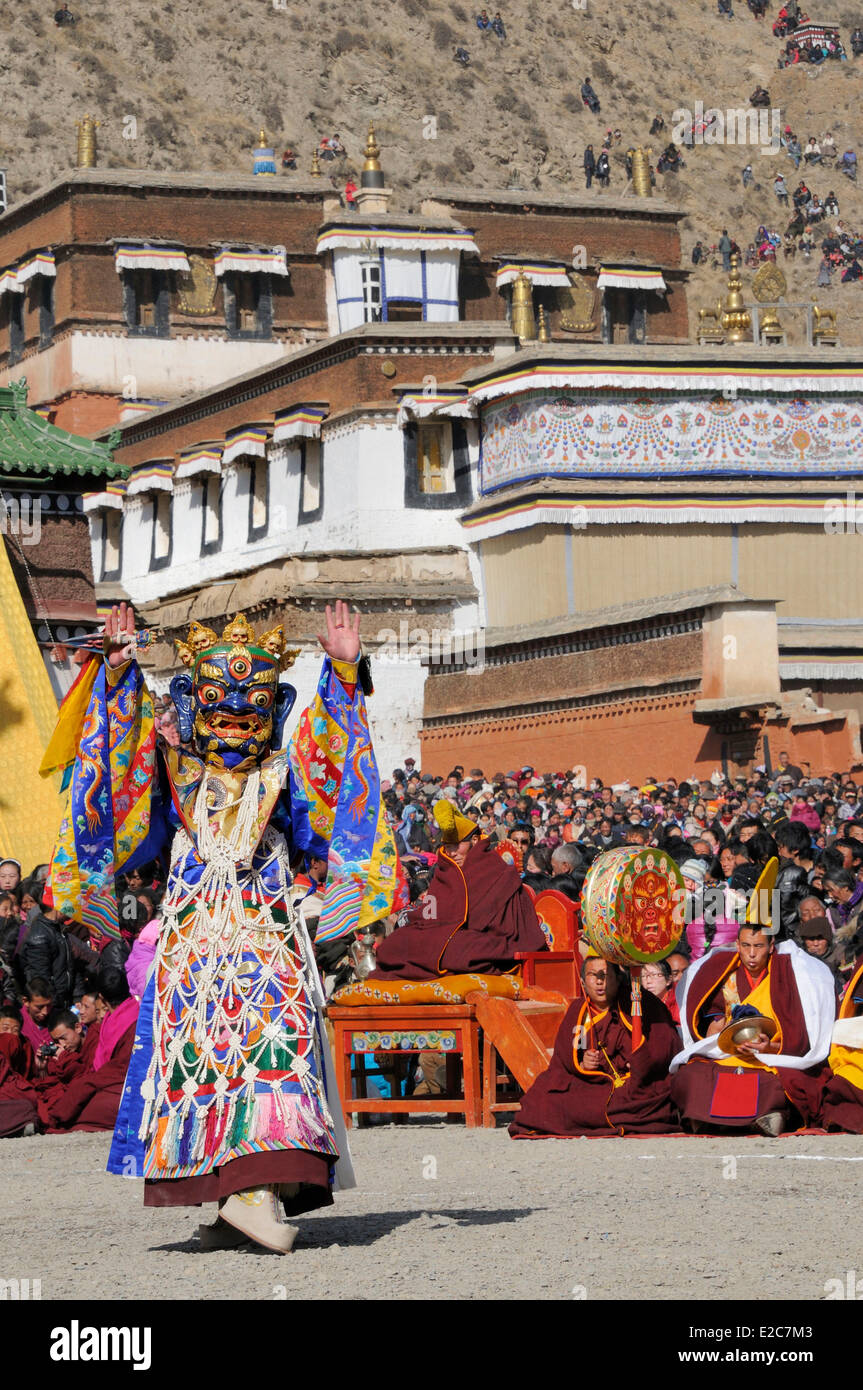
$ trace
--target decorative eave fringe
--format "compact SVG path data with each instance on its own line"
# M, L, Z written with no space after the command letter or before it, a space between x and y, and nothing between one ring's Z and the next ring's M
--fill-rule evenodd
M475 542L538 525L554 525L569 526L578 531L592 525L645 524L672 525L687 523L714 525L769 523L799 523L823 526L825 518L824 503L811 507L742 505L710 507L696 504L653 506L596 507L574 501L533 507L485 520L463 522L467 535Z
M859 394L863 380L863 370L825 368L824 373L808 374L790 369L784 375L772 368L759 373L750 370L716 367L694 368L670 368L662 373L650 367L641 371L628 367L615 368L611 363L600 370L594 364L567 369L548 370L539 365L518 370L471 388L471 399L482 402L527 392L564 388L580 391L601 389L610 392L624 390L675 392L719 392L732 390L760 395L773 391L794 398L810 392L850 393Z

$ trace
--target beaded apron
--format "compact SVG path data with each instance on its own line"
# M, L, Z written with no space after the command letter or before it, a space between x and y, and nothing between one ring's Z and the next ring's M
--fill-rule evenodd
M245 777L232 822L211 812L225 794L221 780L206 771L194 797L194 825L176 832L153 980L153 1053L140 1091L144 1102L138 1135L145 1148L144 1177L168 1179L203 1175L239 1156L291 1148L338 1156L333 1117L327 1104L324 1065L328 1052L317 1012L324 1002L309 939L289 900L288 848L282 833L260 822L268 814L267 777L275 768L253 768Z

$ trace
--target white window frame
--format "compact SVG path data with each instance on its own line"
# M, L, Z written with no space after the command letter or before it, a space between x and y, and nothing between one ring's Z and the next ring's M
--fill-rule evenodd
M380 261L376 259L365 259L360 262L364 322L377 322L383 320L383 304Z

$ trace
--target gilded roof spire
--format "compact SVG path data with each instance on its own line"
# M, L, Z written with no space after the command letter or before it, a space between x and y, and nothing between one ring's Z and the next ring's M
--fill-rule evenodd
M365 161L363 167L363 175L367 172L381 172L381 167L379 157L381 152L376 140L373 124L370 122L367 140L365 150Z

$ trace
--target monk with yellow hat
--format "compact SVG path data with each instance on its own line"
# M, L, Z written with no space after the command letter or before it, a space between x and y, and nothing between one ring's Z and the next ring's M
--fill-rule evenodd
M434 804L433 813L441 832L442 842L431 883L426 893L401 916L399 926L377 949L377 968L370 978L433 979L444 975L471 972L501 974L516 969L516 952L545 950L546 942L531 900L516 869L495 853L491 839L480 836L477 825L444 798Z
M750 1131L774 1137L795 1126L817 1109L822 1069L828 1053L835 1012L835 994L831 973L825 965L788 940L777 945L768 902L776 879L777 860L768 861L733 947L716 947L690 967L683 979L679 1006L684 1047L671 1064L672 1080L671 1095L684 1120L695 1130Z

